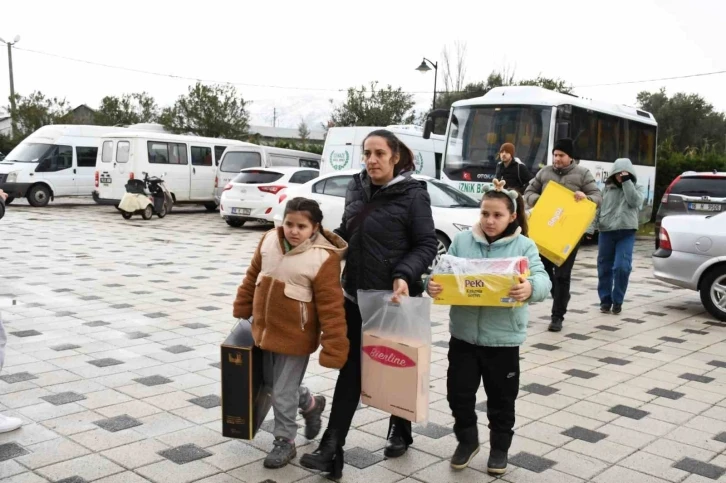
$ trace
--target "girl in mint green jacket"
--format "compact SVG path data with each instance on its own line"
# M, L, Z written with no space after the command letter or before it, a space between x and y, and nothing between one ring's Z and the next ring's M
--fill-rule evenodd
M482 380L487 396L487 414L489 421L491 447L487 470L493 474L502 474L506 471L508 450L511 444L515 419L515 402L519 387L519 346L525 341L529 315L528 305L513 308L493 307L451 306L450 327L451 336L448 355L447 396L455 421L454 430L459 443L450 463L453 468L459 470L466 468L479 450L479 442L476 410L476 394ZM494 185L487 190L482 200L480 221L470 230L457 234L447 253L462 258L497 258L528 257L530 276L521 280L510 292L510 297L523 302L542 302L551 290L551 283L542 263L535 243L527 237L527 224L522 197L516 192L503 189L504 183L494 180ZM434 275L428 282L427 291L433 298L442 293L442 286L436 283Z

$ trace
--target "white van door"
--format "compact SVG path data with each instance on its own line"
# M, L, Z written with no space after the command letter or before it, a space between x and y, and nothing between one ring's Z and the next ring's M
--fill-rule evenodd
M71 196L75 196L77 192L74 179L74 156L73 147L68 145L54 145L39 161L35 175L36 179L45 180L53 188L53 196L58 197Z
M188 160L188 146L183 143L175 143L144 140L146 144L146 157L139 156L142 160L138 162L135 171L136 176L140 178L143 172L147 172L151 176L164 176L165 184L174 197L176 201L190 201L190 173L191 167Z
M216 174L216 168L213 161L213 154L212 147L208 146L196 146L192 145L190 148L191 160L191 200L210 201L214 201L214 182Z
M90 196L95 188L95 169L98 151L98 147L80 146L75 146L76 159L75 176L75 194L79 196Z
M130 162L132 155L132 145L130 140L113 140L107 139L102 142L101 147L101 152L99 156L100 162L97 163L97 170L99 173L99 185L98 190L100 199L120 201L125 193L125 186L129 178L129 174L132 170L132 166Z

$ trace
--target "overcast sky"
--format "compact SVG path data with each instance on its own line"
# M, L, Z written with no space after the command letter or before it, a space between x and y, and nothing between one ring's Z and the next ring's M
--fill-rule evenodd
M273 108L278 107L278 126L296 126L302 116L314 122L327 118L328 100L344 98L339 90L376 80L415 93L419 110L431 103L434 71L424 74L415 71L423 56L439 61L443 47L458 41L467 43L467 81L484 80L492 70L509 68L519 79L538 76L561 77L576 87L578 95L633 105L638 91L665 88L671 93L683 91L701 94L719 110L726 111L726 74L678 80L596 87L581 86L677 76L726 70L724 27L726 23L726 0L612 0L605 2L566 0L547 2L533 0L481 1L446 0L438 2L375 0L357 3L321 0L253 2L207 0L186 4L153 0L110 2L3 0L0 4L0 37L8 40L19 34L21 39L13 53L16 92L26 94L38 89L47 95L65 97L73 106L83 103L96 107L103 96L146 90L163 105L171 103L194 82L80 63L22 50L27 49L94 62L199 79L235 82L245 98L253 101L253 123L272 125ZM0 45L0 105L7 105L9 90L5 45ZM250 84L301 88L255 87Z

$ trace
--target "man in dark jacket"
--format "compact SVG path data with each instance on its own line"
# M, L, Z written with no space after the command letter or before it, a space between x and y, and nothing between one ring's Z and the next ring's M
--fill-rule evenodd
M514 189L522 195L533 176L527 167L515 157L515 146L511 143L506 143L501 146L499 156L501 161L497 165L495 173L495 179L507 181L505 185L507 189Z
M525 191L524 200L528 206L534 207L549 182L554 181L574 192L576 201L587 199L591 200L599 206L602 202L602 194L596 183L594 176L587 168L580 166L574 162L573 155L574 149L572 140L565 138L557 141L554 146L553 153L553 165L548 165L540 170ZM553 301L550 331L555 332L561 331L570 298L571 273L574 266L579 245L572 250L568 259L559 267L547 259L542 257L543 262L552 282L552 293Z

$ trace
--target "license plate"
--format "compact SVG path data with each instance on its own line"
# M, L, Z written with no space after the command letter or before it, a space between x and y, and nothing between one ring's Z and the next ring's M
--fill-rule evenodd
M111 177L101 177L99 181L103 184L111 184L112 182L112 181Z
M698 203L689 203L689 209L691 210L700 211L717 212L722 210L722 205L718 204Z
M232 208L232 214L246 215L250 215L251 211L251 209L243 208Z

